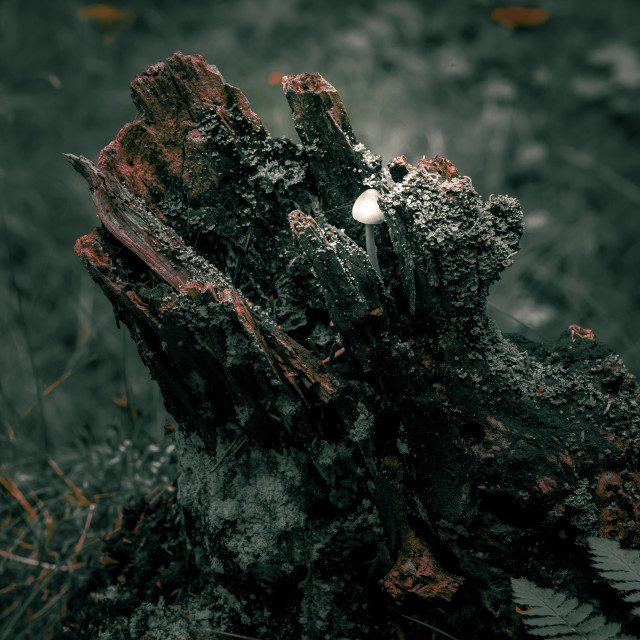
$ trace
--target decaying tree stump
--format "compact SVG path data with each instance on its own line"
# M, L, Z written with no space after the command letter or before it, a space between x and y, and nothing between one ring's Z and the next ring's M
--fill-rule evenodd
M302 144L271 137L242 94L201 57L177 53L134 79L131 92L139 114L102 152L97 165L80 156L66 156L89 183L102 225L78 241L76 251L127 327L177 421L181 469L178 500L187 517L190 545L201 550L202 590L164 598L165 610L178 603L190 615L180 623L265 639L426 637L430 630L413 626L403 615L423 620L459 638L524 638L525 632L511 599L510 578L520 576L583 598L598 598L584 545L587 536L600 535L640 547L640 417L637 385L620 360L587 329L574 325L554 344L536 344L516 335L504 337L485 314L487 291L514 257L523 228L521 208L514 198L492 195L486 203L448 160L435 158L411 166L403 156L392 160L386 180L381 160L357 142L338 92L317 73L284 77L283 86ZM368 188L377 188L385 222L376 228L381 280L364 252L364 226L351 218L352 202ZM150 614L142 624L121 637L143 637ZM129 614L151 605L128 599Z

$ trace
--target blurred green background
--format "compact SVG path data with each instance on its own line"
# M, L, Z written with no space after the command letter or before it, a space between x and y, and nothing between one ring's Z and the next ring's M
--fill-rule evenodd
M162 437L168 416L126 330L117 330L110 306L73 253L75 240L95 227L97 219L86 184L61 157L67 151L96 159L122 125L136 117L127 86L136 74L176 51L201 54L244 92L273 135L296 138L279 81L280 74L319 72L340 91L358 139L387 161L403 153L413 165L423 156L447 156L483 195L506 193L521 200L527 228L514 264L494 288L489 308L501 327L537 339L554 339L573 322L591 329L624 358L631 371L640 373L640 179L640 28L640 2L630 0L605 3L574 0L535 5L549 14L520 26L493 11L503 5L490 0L444 1L240 0L226 3L185 0L134 0L99 9L74 0L0 0L0 447L0 575L0 638L51 637L67 606L86 591L93 567L100 567L100 544L120 523L123 505L159 486L168 492L176 473L174 448ZM74 570L42 570L42 559Z
M231 3L163 0L120 2L120 25L110 26L76 0L27 3L20 0L2 0L0 7L0 207L1 435L5 456L86 449L107 438L129 438L139 432L160 433L165 418L160 397L141 364L126 330L117 331L109 305L83 270L73 251L74 241L97 223L87 186L62 159L62 152L80 153L94 160L123 124L136 116L127 88L134 75L176 51L201 54L242 90L274 136L295 137L287 104L272 75L318 71L339 90L358 138L386 160L403 153L414 164L423 154L447 156L484 196L504 192L521 200L527 227L520 252L492 293L491 312L504 329L520 331L536 339L554 338L573 322L589 328L624 357L631 371L640 372L640 288L640 153L638 119L640 100L640 3L631 0L606 3L575 0L535 5L549 11L548 21L510 29L491 17L499 3L483 0L465 2L244 0Z

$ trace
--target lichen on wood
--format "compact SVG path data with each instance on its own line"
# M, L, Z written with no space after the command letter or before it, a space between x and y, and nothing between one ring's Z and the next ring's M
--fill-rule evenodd
M585 543L594 533L640 547L640 414L635 379L593 331L573 324L555 343L541 344L501 333L485 313L488 290L515 258L523 229L521 205L508 195L483 199L450 160L436 157L413 166L402 155L388 162L389 184L380 158L359 143L338 92L317 73L284 77L283 87L302 144L271 137L243 94L201 57L177 53L134 79L131 92L139 113L102 152L97 164L76 155L67 158L89 183L102 226L77 241L76 251L131 333L180 428L176 437L181 463L178 500L189 525L186 536L201 556L200 592L163 605L180 605L193 621L206 619L211 629L268 639L391 637L400 624L406 637L413 637L402 614L428 620L458 637L524 638L510 601L510 577L523 574L537 583L590 589ZM354 200L368 188L376 188L385 221L377 230L381 279L366 257L363 226L350 216ZM124 615L163 618L157 604L129 599Z

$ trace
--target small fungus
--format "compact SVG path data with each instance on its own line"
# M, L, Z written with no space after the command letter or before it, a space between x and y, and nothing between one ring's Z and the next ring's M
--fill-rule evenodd
M379 194L376 189L368 189L361 194L356 200L353 206L352 214L355 219L365 225L366 248L369 260L380 279L382 279L381 273L377 258L377 249L375 243L373 226L384 222L384 217L379 207L378 202Z

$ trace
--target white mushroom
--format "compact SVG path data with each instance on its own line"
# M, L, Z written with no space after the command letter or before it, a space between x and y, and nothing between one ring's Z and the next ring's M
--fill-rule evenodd
M367 254L370 262L380 278L382 278L380 269L377 258L377 249L375 243L373 226L384 222L384 217L379 207L378 202L379 194L376 189L368 189L361 194L354 203L352 212L353 218L365 225L365 233Z

